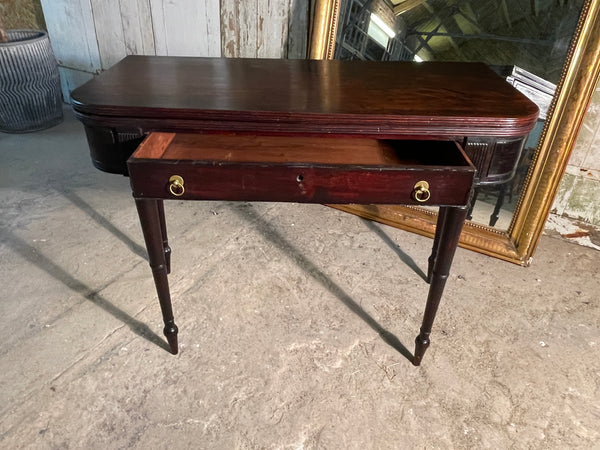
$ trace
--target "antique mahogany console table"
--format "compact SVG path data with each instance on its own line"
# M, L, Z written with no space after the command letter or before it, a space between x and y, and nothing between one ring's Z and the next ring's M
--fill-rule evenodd
M352 203L425 204L441 206L428 273L430 290L413 361L418 366L429 343L429 336L468 207L473 182L482 183L510 176L524 140L537 119L537 107L484 65L476 63L440 63L233 59L130 56L72 93L73 110L85 127L93 162L101 170L117 173L129 173L165 322L165 332L172 352L177 353L177 336L167 282L170 260L162 200L167 198L306 202L335 204Z

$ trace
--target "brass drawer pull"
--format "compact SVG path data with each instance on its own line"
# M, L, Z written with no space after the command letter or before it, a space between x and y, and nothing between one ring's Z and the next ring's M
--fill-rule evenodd
M413 198L418 202L423 203L430 199L431 195L429 188L429 183L426 181L419 181L414 185L413 192Z
M184 186L184 181L182 177L178 175L174 175L169 178L169 192L173 195L178 197L183 195L185 191Z

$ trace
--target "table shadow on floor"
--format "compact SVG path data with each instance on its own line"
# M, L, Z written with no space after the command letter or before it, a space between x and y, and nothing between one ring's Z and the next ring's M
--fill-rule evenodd
M73 191L57 191L81 211L87 215L99 225L105 229L122 242L135 254L147 261L147 254L146 249L134 241L98 212L82 198ZM133 201L132 203L132 209L134 206Z
M100 308L129 327L135 334L169 352L168 344L159 336L155 333L144 323L132 317L126 312L114 305L99 293L105 286L98 289L93 289L88 286L71 275L64 269L54 262L49 258L17 236L9 230L3 228L2 233L7 246L14 251L31 264L36 266L61 283L69 289Z
M295 247L289 242L249 204L244 204L243 208L233 207L232 210L242 218L252 224L264 237L285 254L296 264L345 305L349 309L360 318L379 335L381 339L401 354L411 362L413 359L413 355L394 334L389 331L382 326L370 315L338 285L333 281L319 268Z
M398 256L402 262L416 273L422 279L427 282L427 276L409 255L404 252L381 228L381 226L372 221L365 219L361 219L366 226L368 228L380 237L382 241L390 247Z

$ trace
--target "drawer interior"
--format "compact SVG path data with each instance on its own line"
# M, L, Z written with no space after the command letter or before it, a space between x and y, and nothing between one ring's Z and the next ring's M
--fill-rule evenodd
M140 159L205 162L211 164L244 163L259 163L327 166L331 165L350 166L400 167L413 166L451 166L468 170L472 168L470 162L458 144L452 141L414 140L387 140L363 138L320 137L308 136L275 136L232 134L198 134L152 133L142 144L134 154L132 159Z

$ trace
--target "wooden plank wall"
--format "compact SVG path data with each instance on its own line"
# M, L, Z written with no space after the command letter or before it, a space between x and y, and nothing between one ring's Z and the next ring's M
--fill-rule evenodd
M92 78L101 68L100 58L91 8L89 0L41 0L45 21L55 55L58 61L64 99L68 99L68 93L78 86Z
M155 50L150 6L148 0L91 0L92 11L101 62L102 69L109 68L125 56L129 54L155 54Z
M221 47L223 56L232 57L267 58L304 58L306 54L309 0L251 0L242 2L235 0L221 0Z
M156 47L156 54L174 56L221 56L220 39L219 0L150 0L154 40Z
M307 47L309 0L250 0L241 2L236 0L41 0L49 34L60 66L63 80L63 93L67 99L70 91L100 71L108 69L126 55L133 54L184 56L204 56L290 58L305 58Z

